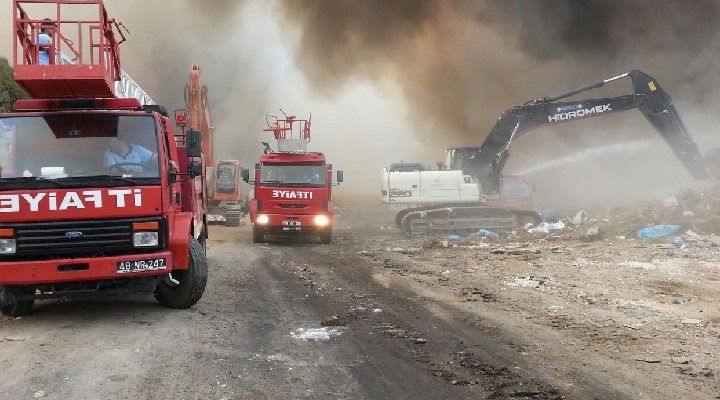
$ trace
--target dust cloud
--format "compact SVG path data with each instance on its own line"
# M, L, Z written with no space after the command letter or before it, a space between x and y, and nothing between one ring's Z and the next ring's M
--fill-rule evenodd
M458 145L479 145L503 109L537 98L555 94L639 68L654 76L675 100L676 105L703 153L709 149L703 145L717 146L718 117L712 106L719 98L717 69L719 1L688 2L677 0L650 3L640 0L622 2L557 0L534 2L518 0L501 1L415 1L319 0L311 2L287 0L283 9L286 18L302 33L295 59L315 91L330 97L343 91L347 83L362 80L374 82L377 87L398 86L407 105L410 128L414 139L427 146L417 156L430 164L441 157L440 148ZM538 130L515 142L506 173L528 170L547 200L547 205L634 201L668 194L695 182L639 113L632 111L619 117L606 117ZM580 96L595 98L629 94L632 86L628 80ZM532 169L554 158L563 158L566 162ZM607 150L591 153L582 151L605 146ZM640 149L632 143L643 140L648 143Z
M279 107L302 118L313 115L313 138L309 150L325 152L336 169L344 169L346 181L339 190L378 193L380 169L394 161L420 161L433 165L444 158L444 147L479 145L502 111L531 99L549 96L637 68L651 74L669 92L702 152L718 144L717 126L720 121L714 106L720 99L720 76L714 62L720 57L719 25L720 2L713 0L647 2L643 0L612 2L597 0L496 1L484 0L335 0L215 1L208 3L186 0L169 2L129 0L106 3L110 16L124 23L131 33L121 48L123 66L157 102L171 110L184 107L183 94L191 64L200 64L211 102L218 157L239 159L244 166L251 168L261 151L260 141L270 139L263 131L265 114L279 114ZM514 142L506 173L526 172L537 183L539 200L547 207L587 202L612 203L662 196L694 184L689 174L639 113L632 111L614 116L592 119L535 131ZM628 79L578 98L594 98L628 94L632 86ZM7 14L0 12L1 26L10 27ZM0 42L1 55L11 56L4 43ZM3 29L2 37L11 37L11 31Z

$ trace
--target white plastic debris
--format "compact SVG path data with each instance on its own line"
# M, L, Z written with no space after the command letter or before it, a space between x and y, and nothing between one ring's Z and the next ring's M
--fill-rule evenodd
M675 196L667 196L663 201L663 206L667 208L675 208L679 206L679 202Z
M588 222L587 221L589 217L586 211L582 210L576 213L576 215L572 218L571 222L575 225L579 225L583 223Z
M337 328L332 329L325 327L321 328L311 328L307 329L303 328L299 328L290 334L293 339L304 341L325 341L329 340L331 336L337 336L341 334L341 331Z
M547 234L555 230L562 230L567 226L561 221L553 223L542 222L536 227L528 230L529 233L542 233Z

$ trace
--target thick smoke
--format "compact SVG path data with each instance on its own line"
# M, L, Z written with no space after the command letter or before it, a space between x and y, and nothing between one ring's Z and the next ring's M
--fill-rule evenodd
M706 101L718 95L704 83L718 81L714 69L699 70L718 56L718 18L720 14L720 3L714 0L689 2L677 0L650 4L643 0L617 2L560 0L537 2L519 0L497 1L418 1L318 0L311 2L287 0L284 8L286 18L300 27L302 34L296 60L315 89L330 95L340 91L347 82L358 77L380 83L389 80L400 85L419 116L440 121L454 130L448 134L475 141L480 140L475 122L483 122L487 127L506 106L519 104L528 99L549 95L637 68L645 68L669 87L692 85L696 93L681 93L695 101Z
M268 99L267 82L256 78L262 67L253 63L253 56L262 50L265 37L248 37L241 34L247 19L245 14L248 2L233 0L213 1L209 3L186 0L169 3L128 0L107 5L110 15L125 24L130 31L127 41L120 47L123 66L157 102L164 105L170 110L185 108L184 92L192 64L197 64L201 66L203 84L207 86L212 120L215 130L216 158L241 159L245 166L253 165L249 160L256 158L261 150L259 143L247 136L261 132L264 113L275 107Z
M302 32L295 60L316 90L330 97L343 90L347 83L362 79L380 86L399 85L409 106L417 140L428 144L428 154L439 152L440 146L479 145L502 110L534 98L549 96L637 68L654 76L671 95L697 141L701 142L704 134L717 132L717 116L712 106L720 98L718 69L714 65L720 54L719 29L720 4L716 0L651 2L634 0L620 2L557 0L538 2L518 0L496 1L417 1L317 0L312 2L286 0L284 17ZM525 136L515 148L507 169L529 169L536 164L584 149L658 137L638 113L573 123ZM584 171L570 164L576 175L562 186L548 180L556 192L574 185L580 193L584 190L583 174L592 180L608 171L597 164L610 162L635 181L668 183L668 175L685 182L689 176L666 147L652 147L660 156L649 156L651 164L645 164L647 156L633 152L588 161L591 169ZM629 94L632 86L627 80L578 98L595 98ZM594 187L617 200L634 191L621 185L622 174L606 179L613 189ZM635 197L650 193L645 187Z

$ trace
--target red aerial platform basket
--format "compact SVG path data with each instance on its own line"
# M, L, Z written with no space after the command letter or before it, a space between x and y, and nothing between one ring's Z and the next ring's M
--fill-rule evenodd
M13 0L15 13L14 17L15 43L13 52L14 62L14 78L32 98L55 98L59 99L80 98L115 98L116 81L121 79L121 70L118 47L125 39L119 28L124 26L109 18L102 0ZM42 28L52 39L51 44L41 45L38 40ZM48 53L49 64L39 64L41 50ZM68 19L66 15L85 16L87 19ZM122 40L117 41L114 34L113 25Z

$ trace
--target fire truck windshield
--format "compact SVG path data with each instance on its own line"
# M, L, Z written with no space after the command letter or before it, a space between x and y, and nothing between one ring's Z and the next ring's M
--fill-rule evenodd
M114 176L129 178L159 178L158 157L158 139L154 117L147 115L127 115L100 113L62 114L0 117L0 163L2 180L34 177L56 179L103 177Z
M282 186L305 187L324 187L326 183L325 170L324 162L298 162L294 163L280 162L265 162L261 164L260 175L260 186Z

